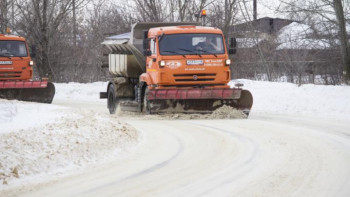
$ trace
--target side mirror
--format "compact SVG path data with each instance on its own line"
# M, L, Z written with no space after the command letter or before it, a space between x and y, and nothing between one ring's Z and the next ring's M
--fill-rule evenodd
M142 33L144 33L143 38L143 52L145 56L150 56L151 54L150 48L149 46L148 31L146 30Z
M237 50L237 42L236 38L231 37L230 40L229 46L230 50L229 48L229 54L236 54Z
M36 46L34 45L32 45L30 49L31 53L30 51L30 56L33 58L37 57L36 56Z
M145 56L151 56L152 54L150 50L145 50L144 53Z
M149 50L149 40L147 39L143 39L143 49L144 51Z
M231 55L236 54L237 50L235 49L229 49L229 54Z
M150 56L152 54L149 46L149 40L148 39L144 39L143 42L143 52L144 56Z

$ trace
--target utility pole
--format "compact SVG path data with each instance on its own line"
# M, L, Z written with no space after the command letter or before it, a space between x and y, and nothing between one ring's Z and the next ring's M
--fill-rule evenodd
M12 23L11 26L13 30L14 28L14 15L15 17L14 10L14 0L12 0L12 5L11 3L12 8L12 12L11 17L12 17L11 22Z
M228 10L227 12L228 6L228 0L225 0L225 11L224 9L225 13L225 22L227 20L228 16Z
M224 15L225 14L224 26L225 42L227 45L228 43L228 31L229 25L227 25L228 15L228 0L225 0L225 8L224 13L225 11Z
M253 0L253 19L254 21L257 20L257 0Z
M73 12L73 35L74 33L73 37L74 41L74 46L77 46L77 35L76 20L76 9L75 0L72 0Z

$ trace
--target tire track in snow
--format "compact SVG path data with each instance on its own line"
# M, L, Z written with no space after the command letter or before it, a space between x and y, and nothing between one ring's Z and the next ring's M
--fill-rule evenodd
M114 185L117 185L125 181L136 178L140 176L148 174L160 169L161 168L165 167L167 165L175 159L182 153L184 149L184 145L181 140L177 137L171 134L172 133L166 133L176 139L178 145L177 152L174 154L170 156L170 158L155 164L154 165L136 173L130 175L126 177L115 181L105 185L99 186L101 187L96 187L85 192L77 194L78 196L83 195L85 195L96 191L101 190L105 188L110 187Z

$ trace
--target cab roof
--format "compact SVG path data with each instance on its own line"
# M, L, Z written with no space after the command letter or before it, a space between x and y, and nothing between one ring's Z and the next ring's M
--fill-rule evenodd
M196 26L188 25L186 25L182 26L175 26L157 27L149 29L148 37L155 37L159 35L166 34L175 34L194 33L203 33L218 34L222 34L222 32L220 29L212 27Z
M4 34L0 34L0 42L1 40L12 41L25 41L25 38L19 36L11 35Z

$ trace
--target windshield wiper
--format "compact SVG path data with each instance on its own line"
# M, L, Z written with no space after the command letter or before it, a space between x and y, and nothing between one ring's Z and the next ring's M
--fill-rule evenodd
M203 52L208 54L213 55L216 57L217 57L217 54L213 53L208 53L210 52L202 49L196 49L194 50L199 51L203 53Z
M8 52L2 52L1 54L0 52L0 56L3 57L8 57L10 59L12 59L10 58L14 56L14 55Z
M207 51L200 49L195 49L195 51L203 52L207 52ZM202 57L200 54L200 53L196 53L196 55L199 55L199 57L203 58Z
M201 59L202 58L201 54L197 53L194 51L187 49L178 48L178 49L192 53L194 53L194 55L198 55ZM191 54L186 54L189 55L193 55Z
M163 51L161 52L166 52L176 54L181 55L186 58L187 57L183 54L181 54L175 51Z
M180 48L177 49L188 52L194 52L194 51L186 49Z

